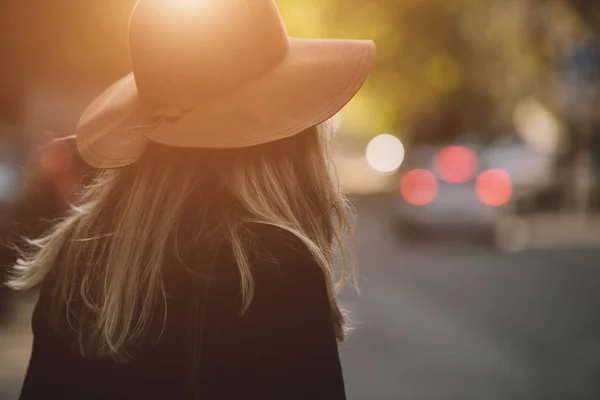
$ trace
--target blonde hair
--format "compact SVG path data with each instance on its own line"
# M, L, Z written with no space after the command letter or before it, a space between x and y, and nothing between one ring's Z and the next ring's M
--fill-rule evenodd
M350 206L338 189L331 170L328 141L317 126L294 137L251 148L222 150L178 149L150 144L144 156L134 165L121 169L100 171L94 182L85 189L81 200L68 216L59 222L42 238L26 241L29 245L15 266L8 285L18 291L38 286L51 271L56 280L51 289L51 308L56 319L63 312L69 317L74 299L81 301L88 317L80 320L78 335L82 353L110 355L116 358L127 357L127 348L145 333L157 305L166 305L165 289L162 277L163 266L171 251L181 260L180 253L189 250L194 252L211 245L210 238L219 238L232 250L240 273L243 311L250 306L254 292L249 253L251 249L244 237L250 224L266 224L288 231L303 242L325 273L334 327L339 341L344 339L345 318L336 301L336 293L348 277L355 278L351 257L347 257L343 239L352 235ZM334 275L334 247L339 247L342 261L341 276L336 283ZM190 225L193 234L178 235L179 226Z

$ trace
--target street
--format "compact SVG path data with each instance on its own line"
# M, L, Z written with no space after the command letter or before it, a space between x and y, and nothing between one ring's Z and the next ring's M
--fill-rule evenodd
M340 347L349 399L468 400L572 400L600 398L600 272L597 265L600 249L539 249L511 255L495 250L472 246L457 240L413 247L409 247L391 235L388 200L384 199L358 200L357 252L362 293L358 298L347 285L342 303L352 312L355 328L349 339ZM17 398L29 351L30 342L27 313L31 310L32 296L15 304L20 308L10 326L0 327L0 400Z

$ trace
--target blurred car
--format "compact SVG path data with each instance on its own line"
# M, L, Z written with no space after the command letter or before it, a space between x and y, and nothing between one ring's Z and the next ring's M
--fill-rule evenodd
M479 240L492 243L495 237L496 226L505 218L519 212L526 203L537 194L551 186L555 179L554 160L551 155L538 152L515 138L509 137L487 144L482 144L475 141L456 141L447 145L421 146L407 152L399 182L399 194L394 205L395 221L406 239L412 241L425 239L430 234L445 234L468 233Z

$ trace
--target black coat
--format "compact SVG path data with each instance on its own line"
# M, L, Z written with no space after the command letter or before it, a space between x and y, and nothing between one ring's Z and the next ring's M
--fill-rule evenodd
M149 340L132 353L134 358L128 363L118 363L109 358L84 358L77 350L75 333L66 326L54 328L45 309L52 275L45 280L33 318L34 341L32 355L21 395L21 400L164 399L326 399L330 400L345 399L344 384L323 273L304 245L290 234L270 227L258 236L256 243L262 250L251 260L255 286L255 296L248 311L240 317L240 283L237 268L229 251L218 252L215 265L210 277L200 278L180 268L169 268L165 281L168 296L166 325L160 340ZM153 324L148 336L157 338L163 324Z

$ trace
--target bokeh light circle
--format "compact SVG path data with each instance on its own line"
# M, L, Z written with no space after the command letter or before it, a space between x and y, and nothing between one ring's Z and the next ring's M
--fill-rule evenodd
M404 147L398 138L389 134L381 134L372 139L369 143L366 150L366 157L369 164L376 171L384 173L391 173L399 169L404 160L405 152Z
M478 166L478 161L476 153L472 150L463 146L451 146L445 148L439 152L435 160L435 170L440 178L447 182L454 183L458 183L467 182L474 178L477 172Z
M485 171L478 177L475 188L478 198L487 205L492 206L501 206L506 204L511 200L513 191L511 178L506 171L499 169L491 169Z
M438 196L438 183L434 174L428 170L420 169L416 169L408 172L402 177L400 189L402 196L408 204L419 206L423 206L432 202Z

